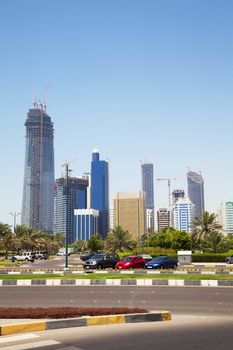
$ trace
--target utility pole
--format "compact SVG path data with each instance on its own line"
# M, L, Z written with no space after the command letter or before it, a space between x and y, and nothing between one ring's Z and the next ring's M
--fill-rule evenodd
M168 198L169 214L169 225L170 227L171 219L171 213L172 215L171 210L172 212L171 203L171 182L172 180L176 180L175 176L174 178L169 178L169 177L167 178L157 178L157 181L167 181L168 185Z
M16 224L16 220L18 215L22 215L21 214L20 212L11 212L9 213L12 217L13 215L13 232L15 235Z
M68 162L67 161L61 166L65 168L66 187L66 226L65 245L65 270L68 270L68 247L69 241L68 237L69 231L69 212L68 208L69 200L69 171L72 171L70 170L69 169L69 164L73 162L74 160Z

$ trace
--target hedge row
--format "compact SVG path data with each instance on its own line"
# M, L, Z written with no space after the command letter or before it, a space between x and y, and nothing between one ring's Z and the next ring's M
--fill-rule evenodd
M225 262L227 256L232 255L233 255L233 251L231 250L225 253L193 253L192 256L192 262ZM139 252L132 251L134 252L127 252L121 253L119 254L121 259L122 259L127 256L134 255L146 254L150 254L153 258L159 256L164 255L168 255L171 257L177 258L177 253L173 250L165 249L161 249L160 252L152 252L148 253L144 251L143 254L141 249Z

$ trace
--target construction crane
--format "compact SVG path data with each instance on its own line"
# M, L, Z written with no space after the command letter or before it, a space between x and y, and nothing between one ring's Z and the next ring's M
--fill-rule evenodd
M169 224L170 226L171 214L171 208L172 210L171 205L171 182L172 180L176 180L176 178L174 177L172 178L169 177L165 178L157 178L157 181L167 181L168 185L168 202L170 215L169 216Z

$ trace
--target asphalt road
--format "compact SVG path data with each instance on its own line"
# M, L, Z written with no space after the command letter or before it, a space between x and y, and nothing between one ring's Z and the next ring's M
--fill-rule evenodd
M6 350L18 350L31 349L36 347L42 350L104 350L143 350L141 349L161 350L232 350L233 334L232 330L233 326L233 318L224 316L208 316L204 317L189 315L174 316L172 321L150 323L128 324L101 326L97 326L78 328L69 328L61 330L56 330L27 334L28 339L21 338L26 335L18 335L17 342L15 337L5 337L1 338L0 348Z
M130 307L141 307L150 310L168 310L176 314L188 314L204 316L209 315L233 315L233 288L193 287L137 287L133 286L115 287L108 287L98 286L90 287L66 286L50 287L37 286L33 287L0 287L0 306L5 306L10 307L19 306L23 307L30 306L81 306L96 307L100 306L105 307L119 306Z

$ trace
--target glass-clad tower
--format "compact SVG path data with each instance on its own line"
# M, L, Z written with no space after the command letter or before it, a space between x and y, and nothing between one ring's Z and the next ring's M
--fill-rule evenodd
M92 153L91 172L91 208L99 211L99 226L98 233L103 237L101 238L106 238L107 234L109 230L109 181L108 162L103 160L99 160L99 152L96 148Z
M141 165L142 177L142 190L145 192L146 196L146 205L147 229L150 229L148 228L154 229L154 189L153 168L153 164L148 162L146 162Z
M188 194L188 196L191 201L195 206L195 217L199 217L204 211L204 181L202 176L198 173L191 171L190 170L187 174Z
M49 115L47 114L45 105L34 103L33 108L29 110L25 124L26 128L26 150L25 157L24 178L23 191L22 210L21 223L36 230L41 230L49 232L53 232L53 217L54 199L53 194L54 172L54 145L53 147L54 133L53 124Z

